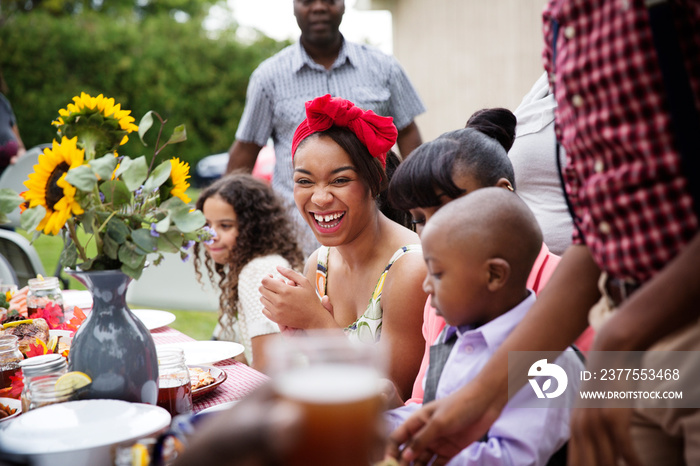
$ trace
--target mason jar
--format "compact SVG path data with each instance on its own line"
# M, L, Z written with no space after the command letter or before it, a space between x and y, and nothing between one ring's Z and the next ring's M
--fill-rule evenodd
M54 404L69 401L71 400L75 390L71 387L61 389L56 387L56 382L62 376L58 375L50 375L42 377L38 377L31 380L26 388L29 393L27 411Z
M12 382L11 377L21 375L20 363L23 361L23 356L19 349L19 340L17 336L13 335L0 335L0 390L11 386Z
M157 405L164 408L174 417L180 414L187 414L192 413L193 408L191 384L188 367L185 362L184 352L182 348L169 348L165 349L157 349L159 380L159 388Z
M20 365L22 371L24 386L21 396L22 408L23 412L30 409L31 398L32 394L30 390L30 386L33 381L52 376L59 376L67 373L67 360L59 354L46 354L29 358L22 361Z
M50 303L54 304L60 308L60 322L64 322L64 305L63 298L59 283L58 277L44 277L40 278L28 279L28 291L26 300L27 304L28 317L33 318L42 317L44 308Z

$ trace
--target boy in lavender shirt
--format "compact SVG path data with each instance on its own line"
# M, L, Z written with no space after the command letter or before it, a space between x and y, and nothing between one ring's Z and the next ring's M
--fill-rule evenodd
M535 294L525 286L529 272L541 248L542 234L533 214L516 194L496 187L479 189L442 207L425 226L421 238L428 273L423 285L425 291L430 294L432 305L448 324L432 347L423 403L448 396L474 378L494 352L527 312L535 300ZM513 395L498 419L483 439L468 446L450 461L448 465L543 465L568 441L571 407L578 390L578 378L584 364L570 352L564 352L555 362L567 376L568 385L560 395L546 400L550 405L532 404L533 399L537 400L535 386L526 386ZM414 404L387 411L385 417L392 431L422 406ZM564 386L560 380L550 383L558 388L553 391L543 384L544 378L538 377L537 382L547 398Z

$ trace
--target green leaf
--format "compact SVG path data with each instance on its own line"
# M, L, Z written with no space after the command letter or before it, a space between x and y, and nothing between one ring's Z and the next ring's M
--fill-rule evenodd
M166 236L162 235L157 238L157 247L158 251L173 253L177 252L179 250L179 246L170 241Z
M200 228L206 224L206 220L202 212L198 210L190 211L189 206L183 209L179 209L171 214L172 220L181 232L186 233L194 231Z
M184 208L190 209L190 207L186 204L179 198L173 197L160 204L161 209L165 209L171 214L175 212Z
M119 244L109 235L103 235L103 251L109 258L117 260L118 256Z
M169 178L171 170L171 162L167 160L156 167L146 181L144 185L144 191L150 192L155 189L158 188Z
M134 243L127 241L119 248L118 257L119 261L131 269L136 269L144 266L146 259L146 254L137 247Z
M23 201L24 203L24 198L18 195L14 190L8 188L0 189L0 213L8 214L15 210Z
M152 236L150 230L145 229L132 230L131 238L134 244L143 250L143 252L147 254L155 251L157 246L157 237Z
M103 182L100 186L100 191L105 197L105 203L111 203L115 210L121 206L130 203L132 198L132 194L129 190L124 182L119 180L111 180Z
M90 166L86 165L82 165L71 169L67 172L66 181L82 191L89 192L93 189L98 180L98 179Z
M92 258L78 265L82 271L85 271L92 270L94 265L95 265L95 258Z
M110 180L115 169L117 164L117 159L114 155L110 153L101 158L90 161L89 165L100 180Z
M60 264L64 266L64 267L75 268L78 258L78 254L77 249L74 243L70 242L64 246L59 258Z
M20 224L21 228L27 231L34 231L46 215L46 209L42 206L37 206L30 209L25 210L20 217Z
M162 203L160 207L167 210L171 220L180 231L184 233L192 232L205 225L206 220L200 210L193 210L192 207L185 203L179 198L173 197Z
M168 215L160 221L156 223L156 224L155 228L158 233L166 233L170 227L171 222L170 219L169 215Z
M187 137L185 125L179 125L174 129L173 133L167 142L167 144L173 144L182 142L188 139Z
M93 225L95 217L95 213L94 209L90 209L85 211L81 216L81 224L86 234L93 234Z
M145 134L151 127L153 123L153 111L148 111L142 118L138 125L139 128L138 133L142 143L146 146L147 145L143 138Z
M148 174L148 165L145 156L141 156L133 160L127 157L123 158L116 172L116 176L122 179L130 191L134 191L140 187L144 182Z
M106 227L106 232L116 243L120 244L124 244L130 234L130 230L128 226L120 219L113 217L108 223Z
M122 264L121 269L121 271L130 277L135 280L139 279L143 271L143 267L136 267L134 268L130 267L126 264Z

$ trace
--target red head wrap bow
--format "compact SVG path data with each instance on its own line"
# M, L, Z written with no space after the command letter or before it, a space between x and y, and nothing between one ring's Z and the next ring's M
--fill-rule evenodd
M381 162L382 166L386 169L386 155L396 142L398 132L393 123L393 118L377 115L372 110L364 111L349 101L341 98L333 98L328 94L305 103L307 117L297 128L294 135L292 145L292 159L299 144L311 134L329 129L332 125L349 128L367 148L370 154Z

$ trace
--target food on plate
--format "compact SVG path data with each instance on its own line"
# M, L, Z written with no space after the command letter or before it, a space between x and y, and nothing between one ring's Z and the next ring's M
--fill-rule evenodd
M11 408L10 406L0 403L0 419L13 415L18 410L15 408Z
M0 300L0 316L4 317L8 315L11 316L16 316L25 319L28 314L26 303L26 298L28 291L28 287L26 286L17 291L9 291L5 293L1 293Z
M29 344L36 344L36 338L45 343L49 341L49 328L47 322L41 317L36 319L27 319L3 323L3 330L4 334L9 334L17 336L19 340L19 348L22 353L26 353L30 349Z
M191 387L193 391L211 384L215 382L216 379L213 377L208 369L206 370L201 368L195 367L188 367L189 371L191 383Z

